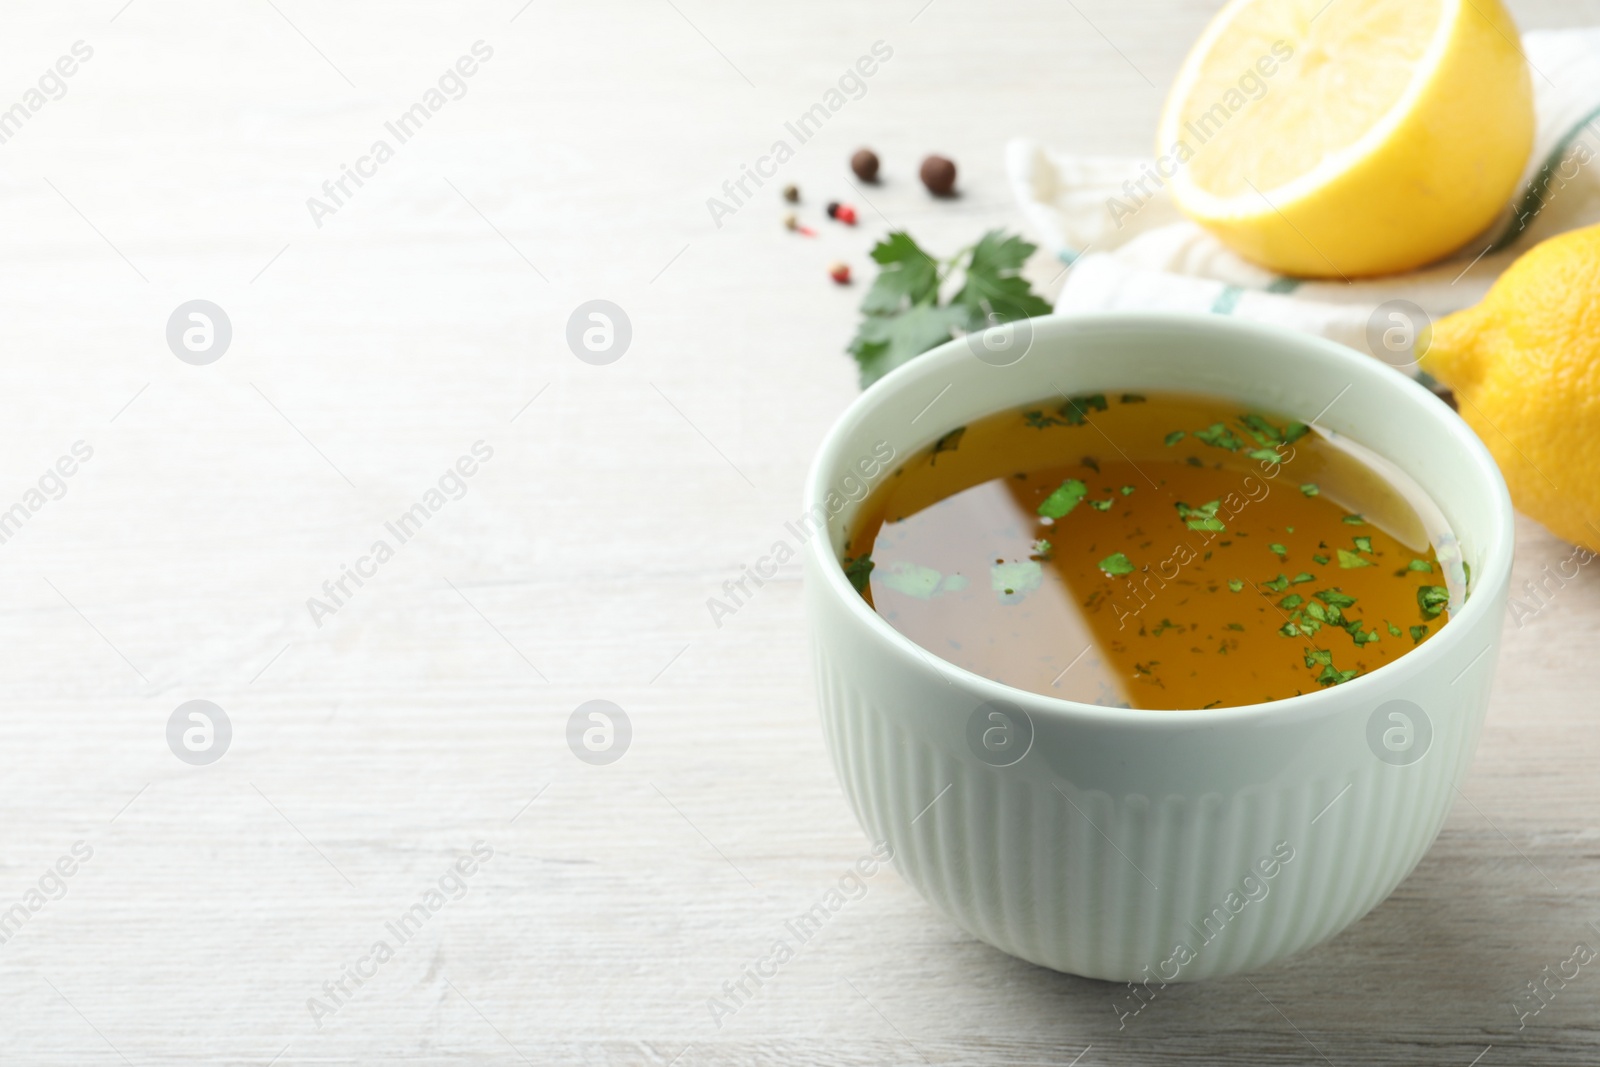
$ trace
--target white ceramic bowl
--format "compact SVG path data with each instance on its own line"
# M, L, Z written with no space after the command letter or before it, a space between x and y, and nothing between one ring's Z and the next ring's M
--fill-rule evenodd
M1130 312L1035 319L1018 335L952 342L911 362L868 389L830 430L809 474L806 504L828 527L805 547L808 611L823 724L840 780L866 833L892 845L898 870L934 905L971 933L1008 953L1051 968L1097 978L1159 983L1255 969L1331 937L1381 902L1415 867L1442 825L1478 740L1499 644L1513 551L1513 512L1499 470L1471 429L1425 389L1375 360L1325 340L1224 317ZM841 548L863 492L922 446L975 418L1049 397L1123 391L1177 390L1232 398L1335 430L1387 457L1413 477L1442 509L1472 570L1470 599L1433 638L1397 660L1347 683L1291 699L1235 708L1169 712L1086 705L1011 688L937 659L889 626L854 591L839 566Z

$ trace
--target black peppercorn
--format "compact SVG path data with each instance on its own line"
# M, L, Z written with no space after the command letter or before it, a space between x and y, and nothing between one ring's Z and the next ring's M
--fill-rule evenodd
M851 158L850 165L853 172L861 181L870 183L876 181L880 166L880 162L876 154L868 148L861 148Z
M956 179L956 165L949 159L936 155L930 155L921 163L920 178L929 191L936 196L950 196L954 190Z

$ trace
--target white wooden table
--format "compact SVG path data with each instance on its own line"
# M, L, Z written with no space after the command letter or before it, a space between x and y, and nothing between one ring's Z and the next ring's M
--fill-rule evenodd
M1591 1064L1600 1059L1600 962L1584 970L1519 1032L1511 999L1582 940L1600 947L1600 759L1592 652L1600 624L1600 582L1589 567L1507 637L1488 727L1462 797L1429 857L1387 903L1328 945L1262 974L1167 991L1119 1032L1111 986L1033 969L963 935L885 869L737 1013L714 1021L707 1004L867 851L821 747L794 564L718 628L705 601L782 534L813 446L856 389L843 349L861 290L832 287L824 267L841 257L870 277L865 251L890 222L944 252L1018 219L1001 178L1001 147L1018 134L1105 152L1144 152L1168 80L1213 5L1199 1L735 5L722 0L312 4L302 0L76 0L8 6L0 36L0 108L10 107L80 39L94 51L0 148L0 509L25 505L0 553L5 714L0 720L0 1062L23 1064L325 1063L856 1064ZM894 54L767 186L717 228L705 205L880 39ZM569 314L591 298L625 308L633 341L612 365L582 363L563 340ZM625 708L633 740L620 762L592 767L567 747L568 716L596 698ZM191 767L168 750L167 719L192 698L224 708L233 738L220 761ZM213 364L182 363L165 341L167 317L192 298L224 308L233 339ZM852 198L844 160L861 143L877 148L887 176L853 231L820 219L823 200ZM386 529L481 440L493 453L404 545ZM493 52L404 144L385 131L481 40ZM913 177L929 150L958 160L962 198L934 204ZM1600 21L1600 2L1518 2L1524 27ZM1523 522L1517 584L1571 550ZM317 224L306 203L344 164L368 171ZM815 241L783 231L776 185L799 182ZM306 604L349 565L370 574L316 624ZM28 506L28 491L81 440L93 454ZM1048 289L1060 270L1041 256L1029 273ZM404 944L389 930L420 901ZM360 163L382 137L393 158ZM394 558L361 563L381 538Z

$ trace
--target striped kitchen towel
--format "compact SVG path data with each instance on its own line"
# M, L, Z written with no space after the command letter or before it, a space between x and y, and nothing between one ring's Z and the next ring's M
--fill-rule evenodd
M1380 304L1405 300L1433 318L1477 302L1500 272L1532 245L1559 232L1600 221L1600 28L1531 32L1522 37L1535 92L1537 125L1533 153L1513 201L1492 227L1448 259L1406 274L1351 282L1289 279L1247 262L1181 214L1156 179L1150 160L1071 155L1028 140L1014 140L1007 147L1007 173L1024 214L1044 247L1071 266L1055 307L1058 312L1128 308L1207 311L1281 324L1319 334L1405 367L1413 361L1383 338L1389 315L1379 313Z

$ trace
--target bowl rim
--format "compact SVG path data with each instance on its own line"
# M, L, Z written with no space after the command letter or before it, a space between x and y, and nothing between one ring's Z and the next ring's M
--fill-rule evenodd
M1308 358L1323 360L1411 397L1423 417L1431 417L1459 449L1472 474L1490 493L1492 507L1472 596L1434 638L1381 667L1342 684L1283 699L1212 709L1140 709L1095 705L1021 689L968 670L919 645L888 624L848 582L826 529L808 539L804 549L828 594L843 601L846 611L891 653L925 671L936 660L939 671L985 700L1007 701L1056 721L1180 730L1317 716L1338 711L1355 702L1375 705L1403 674L1414 674L1456 651L1509 586L1515 538L1514 512L1503 476L1487 447L1459 415L1413 378L1363 353L1323 337L1271 324L1198 312L1117 310L1046 315L1032 319L1032 346L1067 338L1079 331L1130 329L1207 331L1225 335L1247 335L1300 350ZM853 399L826 432L814 455L805 483L804 506L809 510L823 503L838 467L843 437L889 398L973 356L966 338L958 338L920 355L888 373ZM1485 652L1499 643L1497 629Z

